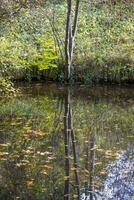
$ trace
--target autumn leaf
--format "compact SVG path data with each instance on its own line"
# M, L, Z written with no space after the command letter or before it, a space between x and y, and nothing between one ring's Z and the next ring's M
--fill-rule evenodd
M70 177L68 176L64 176L64 180L66 181L67 179L68 181Z

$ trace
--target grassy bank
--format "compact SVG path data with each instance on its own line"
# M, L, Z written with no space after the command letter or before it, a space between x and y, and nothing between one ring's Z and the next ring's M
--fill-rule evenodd
M95 82L109 82L111 83L134 82L134 26L133 22L134 4L132 1L117 1L117 3L111 1L111 3L103 2L98 2L82 3L79 20L79 24L74 53L74 59L73 63L74 67L74 72L72 75L72 82L79 81L88 84ZM21 79L30 81L33 79L49 79L64 82L64 76L63 72L64 66L64 52L65 16L66 6L64 2L63 3L53 4L49 3L41 7L29 9L24 9L17 15L11 19L7 19L1 20L0 27L1 25L0 42L0 73L1 77L5 76L15 79Z

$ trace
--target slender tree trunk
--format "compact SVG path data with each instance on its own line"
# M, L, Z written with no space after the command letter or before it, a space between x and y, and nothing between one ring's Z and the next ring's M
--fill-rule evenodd
M75 10L74 14L74 18L72 21L72 0L67 0L67 11L66 28L65 45L65 70L64 72L65 76L65 80L66 82L70 82L70 80L72 69L72 62L73 54L74 42L77 29L78 20L79 8L80 4L80 0L76 0Z

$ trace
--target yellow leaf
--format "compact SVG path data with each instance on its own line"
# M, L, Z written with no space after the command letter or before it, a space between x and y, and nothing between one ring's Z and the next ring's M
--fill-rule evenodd
M64 197L70 196L70 194L65 194Z
M79 170L77 168L73 167L71 169L72 171Z
M11 145L10 143L5 143L7 144L0 144L0 147L7 147Z
M52 167L47 165L44 165L44 167L48 169L52 169Z
M103 152L104 150L100 148L96 149L98 152Z
M90 149L91 151L99 149L98 148L98 146L96 144L94 147Z
M95 165L101 165L103 163L101 162L96 162Z
M70 177L68 176L64 176L64 180L69 180Z
M91 173L86 169L83 171L88 174Z
M100 171L100 174L104 175L108 172L106 171L108 170L104 169Z
M47 175L49 174L45 171L43 171L42 174Z
M79 196L74 194L73 197L75 198L79 198L77 197Z
M33 185L33 180L29 180L31 181L27 181L27 185L28 187L32 187Z
M0 156L6 156L10 154L7 152L0 152Z

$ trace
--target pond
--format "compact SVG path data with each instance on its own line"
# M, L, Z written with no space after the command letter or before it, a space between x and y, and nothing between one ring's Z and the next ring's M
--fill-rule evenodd
M82 200L130 200L134 199L134 109L134 91L132 86L126 87L116 86L98 86L94 87L76 86L72 88L51 84L38 83L29 85L19 85L22 94L17 97L0 100L0 200L62 200L60 199L69 200L75 199Z

